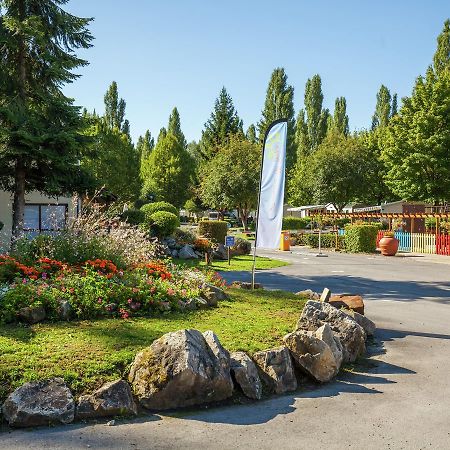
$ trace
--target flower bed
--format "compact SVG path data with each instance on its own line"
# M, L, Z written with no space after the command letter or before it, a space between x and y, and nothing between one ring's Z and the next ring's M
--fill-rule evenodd
M224 285L223 280L214 272L195 269L187 269L169 265L161 261L153 261L131 265L124 269L119 269L112 261L100 259L88 260L83 264L71 265L47 258L39 258L31 265L26 265L11 256L0 255L0 322L12 322L21 318L21 310L28 307L44 309L46 318L53 320L66 319L70 316L79 319L90 319L102 317L121 317L126 319L132 316L145 316L153 313L185 309L188 303L200 297L209 284L220 287Z

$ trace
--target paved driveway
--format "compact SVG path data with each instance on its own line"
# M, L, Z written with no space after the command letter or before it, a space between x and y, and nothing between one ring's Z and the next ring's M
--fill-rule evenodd
M406 257L394 258L331 254L325 258L317 258L311 254L295 251L291 254L282 254L282 258L290 259L294 264L283 268L258 274L257 279L270 288L281 288L295 291L307 288L318 290L327 285L334 293L347 292L362 293L366 299L366 314L378 324L377 339L379 343L371 348L372 356L368 363L358 367L354 373L344 373L334 383L255 403L187 412L170 417L151 416L130 422L121 422L111 427L104 423L86 425L80 424L30 431L15 431L0 436L0 448L11 449L77 449L81 448L114 449L319 449L450 449L450 265L432 262L425 258ZM249 279L249 274L229 273L227 279Z

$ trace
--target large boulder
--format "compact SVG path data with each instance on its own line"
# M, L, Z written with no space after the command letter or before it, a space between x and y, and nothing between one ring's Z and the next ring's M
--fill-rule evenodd
M45 310L43 306L39 305L40 306L31 306L20 308L18 312L20 319L30 324L33 324L42 321L46 318L46 314Z
M105 384L91 395L84 395L80 397L77 407L76 414L77 418L81 419L97 417L103 417L123 415L133 415L137 414L137 408L129 384L123 380L117 380Z
M374 322L366 317L366 316L360 314L354 311L352 316L355 321L363 328L367 335L368 336L372 336L374 335L376 330L376 326Z
M318 328L315 333L315 337L325 342L330 348L335 358L336 362L338 368L340 368L343 362L344 355L343 352L343 347L338 336L335 335L328 324L325 324Z
M343 308L351 310L357 312L362 315L364 315L364 302L362 297L358 295L352 295L342 294L340 295L335 295L330 297L328 302L335 307L339 309Z
M66 424L74 421L75 407L75 403L71 392L64 382L63 378L55 378L51 379L26 383L11 393L7 398L2 407L3 414L10 426L17 427L28 427L61 423Z
M223 260L227 260L228 258L228 253L227 249L223 244L219 243L212 253L214 259Z
M231 396L233 388L229 367L226 362L225 350L219 347L218 338L207 337L210 342L214 341L213 350L208 344L204 336L199 331L191 329L185 329L174 332L168 333L153 342L151 346L138 353L132 365L129 376L129 380L132 385L133 390L142 405L147 408L163 410L223 400Z
M313 332L309 332L304 330L299 330L290 333L283 338L285 344L290 351L295 364L298 368L312 377L317 381L322 382L328 382L338 373L339 367L332 351L328 344L313 335Z
M189 259L198 259L198 257L193 248L193 247L187 244L186 244L179 250L178 255L179 258L184 260Z
M231 372L236 383L247 397L257 400L261 399L262 393L262 386L256 365L254 363L248 355L244 352L235 352L231 354Z
M274 349L258 352L253 355L253 359L258 367L261 378L270 390L277 394L281 394L288 391L294 391L297 387L297 382L291 357L288 348L283 346Z
M344 352L344 362L353 362L359 356L365 352L365 342L366 334L363 328L357 324L355 320L342 311L327 303L309 300L306 304L298 321L297 326L297 330L315 331L327 322L334 334L338 336L343 347Z
M207 283L204 287L201 293L201 297L205 299L207 302L209 307L210 306L217 306L218 301L224 300L228 299L228 295L220 288L211 284Z

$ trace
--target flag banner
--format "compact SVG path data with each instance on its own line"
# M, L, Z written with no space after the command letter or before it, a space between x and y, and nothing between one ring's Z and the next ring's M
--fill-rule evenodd
M287 121L283 118L272 123L267 130L264 140L258 209L258 218L256 242L256 247L260 248L275 249L279 248L280 236L282 226L285 180L285 167L287 132Z

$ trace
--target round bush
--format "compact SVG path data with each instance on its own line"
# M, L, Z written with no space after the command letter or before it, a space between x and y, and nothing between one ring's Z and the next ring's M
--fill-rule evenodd
M215 242L224 244L227 233L228 227L227 222L223 221L210 221L207 220L199 222L198 231L199 235L206 237L211 240Z
M145 220L145 215L143 211L136 209L130 209L126 211L124 211L121 215L121 219L132 225L138 225L144 222Z
M153 215L153 214L157 212L164 211L169 212L177 216L179 215L179 211L176 207L171 204L167 202L162 201L160 202L150 203L143 205L140 209L145 215L146 219Z
M165 211L158 211L151 215L150 219L152 224L151 226L155 231L158 237L163 237L170 236L180 225L179 217L171 212Z

